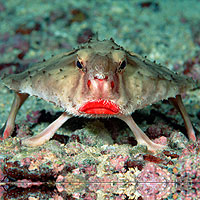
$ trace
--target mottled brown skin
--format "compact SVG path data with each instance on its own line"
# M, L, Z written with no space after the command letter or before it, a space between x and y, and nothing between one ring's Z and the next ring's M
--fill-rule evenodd
M134 53L125 50L114 42L112 39L100 41L95 38L88 43L79 48L68 53L64 53L54 57L45 62L39 63L27 70L19 74L11 75L3 79L5 85L16 92L16 96L11 111L4 129L4 138L9 137L13 131L15 118L19 108L29 95L33 95L55 104L65 109L65 112L54 122L41 133L36 136L22 140L22 145L33 146L41 145L52 137L57 129L68 119L73 116L94 117L116 117L121 119L127 123L135 135L138 143L147 145L148 150L153 151L166 147L161 145L153 143L134 122L131 115L134 111L161 100L169 98L182 115L185 123L189 138L194 141L196 140L195 134L188 116L182 103L180 94L191 88L195 87L195 82L191 79L179 75L162 66L152 62Z

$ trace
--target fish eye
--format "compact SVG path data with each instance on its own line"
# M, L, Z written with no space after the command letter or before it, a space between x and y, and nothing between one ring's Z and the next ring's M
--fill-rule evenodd
M124 59L123 61L120 65L119 69L120 71L124 69L126 66L126 61Z
M82 69L83 67L81 63L79 63L81 62L77 60L76 65L79 69Z

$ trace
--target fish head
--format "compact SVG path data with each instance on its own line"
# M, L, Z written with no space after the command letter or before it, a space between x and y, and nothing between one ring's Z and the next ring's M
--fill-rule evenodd
M123 103L121 98L124 93L123 88L122 78L126 65L127 65L126 54L124 50L110 40L102 41L101 42L89 43L89 45L84 48L77 51L77 58L75 62L76 67L79 69L79 83L76 89L77 93L73 97L73 101L76 101L79 106L78 110L80 114L87 114L92 116L109 115L117 115L121 113L121 107Z

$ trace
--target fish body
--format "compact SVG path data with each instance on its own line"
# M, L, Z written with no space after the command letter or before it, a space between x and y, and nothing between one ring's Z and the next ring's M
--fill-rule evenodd
M162 148L162 146L154 143L150 140L134 122L130 115L136 110L140 109L164 99L171 99L183 116L183 118L189 118L183 106L180 95L190 89L194 88L197 84L192 79L185 76L180 75L137 54L126 50L114 42L113 39L100 41L97 39L92 39L87 43L78 48L66 53L55 56L46 61L36 64L22 73L10 75L2 79L5 85L16 92L16 108L12 108L6 125L4 129L4 138L10 136L14 125L13 122L19 108L28 96L35 96L63 108L65 112L63 119L67 119L73 116L78 116L91 118L108 117L116 117L121 119L126 122L134 133L138 142L147 145L149 150L156 150ZM24 140L24 145L35 146L43 143L39 133L35 145L31 145L31 141L33 141L35 136ZM190 121L186 120L186 126L190 139L196 140ZM53 136L48 131L43 134L45 138L45 142ZM63 124L56 123L57 127Z

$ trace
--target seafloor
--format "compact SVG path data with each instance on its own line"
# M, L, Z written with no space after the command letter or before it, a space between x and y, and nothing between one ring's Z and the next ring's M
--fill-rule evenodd
M161 102L137 111L132 115L137 123L152 140L159 142L166 141L169 147L155 154L147 152L146 147L137 145L133 135L127 126L118 119L93 119L73 118L66 123L57 132L53 139L42 146L33 148L21 146L19 141L22 137L38 133L59 116L62 109L57 108L50 104L34 97L29 98L21 108L16 120L16 126L12 137L0 142L0 199L84 199L91 200L116 199L146 199L150 200L159 199L200 199L200 92L199 87L183 95L183 100L194 127L197 137L197 143L188 141L181 116L167 101ZM145 56L162 64L177 72L191 77L196 80L200 80L200 0L174 0L158 1L133 0L99 1L85 0L81 1L55 0L36 0L32 1L16 0L0 1L0 75L20 72L27 68L29 64L46 59L58 53L67 51L81 43L87 42L89 37L97 33L100 39L114 38L117 43L129 50ZM14 94L0 82L0 129L4 125L10 109Z

